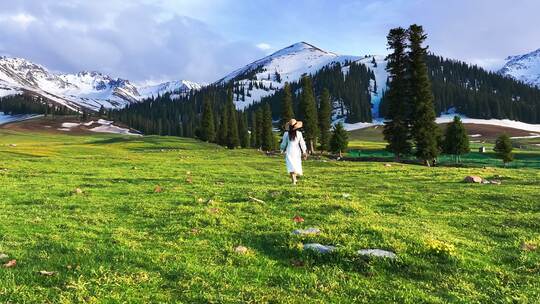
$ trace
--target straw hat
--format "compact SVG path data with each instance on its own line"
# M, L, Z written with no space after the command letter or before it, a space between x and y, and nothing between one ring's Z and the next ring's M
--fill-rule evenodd
M293 126L293 130L295 130L299 129L303 127L303 123L302 121L298 121L294 119L292 119L288 121L285 126L285 130L287 130L291 127L289 126Z

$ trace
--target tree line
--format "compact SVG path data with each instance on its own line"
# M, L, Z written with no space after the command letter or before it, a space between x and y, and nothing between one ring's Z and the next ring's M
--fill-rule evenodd
M13 95L0 98L0 111L8 115L31 114L56 115L71 115L76 113L65 106L61 106L47 101L41 98L28 95L18 94L20 95Z
M472 118L489 119L509 119L532 123L540 123L540 90L506 76L487 71L477 66L454 60L444 58L430 54L425 57L431 84L431 89L434 96L433 100L436 113L442 113L454 107L457 112ZM388 101L385 93L381 101L379 110L382 117L388 117Z

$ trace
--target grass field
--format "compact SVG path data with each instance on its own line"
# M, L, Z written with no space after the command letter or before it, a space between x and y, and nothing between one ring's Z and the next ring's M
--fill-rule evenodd
M0 303L156 303L173 302L196 303L448 303L537 303L540 298L540 248L540 204L540 170L532 168L507 169L498 167L478 168L426 167L393 163L390 168L379 162L344 162L313 160L305 162L305 176L296 187L289 185L282 158L278 156L269 157L252 150L228 150L193 140L165 137L125 137L110 135L89 135L79 136L0 130L0 252L17 261L15 268L0 267ZM379 248L393 251L399 256L396 261L358 256L355 251L364 248ZM301 250L301 244L310 242L338 246L336 251L325 256ZM468 174L501 178L502 185L465 184L460 181ZM322 234L304 237L290 234L295 228L319 227ZM249 248L246 254L237 253L234 249L238 244ZM303 217L304 223L296 223L291 219L296 215ZM57 272L51 276L39 275L40 270Z

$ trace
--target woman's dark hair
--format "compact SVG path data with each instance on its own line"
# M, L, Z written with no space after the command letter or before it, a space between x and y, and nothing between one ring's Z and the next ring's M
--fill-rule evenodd
M297 135L297 130L293 128L295 127L292 125L290 125L289 128L288 132L289 138L291 141L295 140Z

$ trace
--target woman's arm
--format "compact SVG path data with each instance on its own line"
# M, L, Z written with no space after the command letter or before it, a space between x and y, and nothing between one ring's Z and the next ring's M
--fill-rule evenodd
M288 132L285 132L282 139L280 146L280 150L283 152L286 150L288 142Z
M307 152L306 144L304 140L302 132L298 131L298 135L300 147L302 151L303 154L306 154Z

